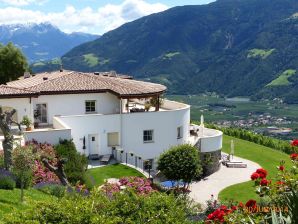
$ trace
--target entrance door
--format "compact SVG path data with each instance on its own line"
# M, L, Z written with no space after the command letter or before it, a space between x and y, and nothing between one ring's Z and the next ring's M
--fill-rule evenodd
M34 113L36 114L34 114L35 120L35 122L42 124L46 124L48 123L47 112L47 104L43 104L44 103L40 104L36 104L36 109Z
M94 135L89 135L89 155L99 155L99 144L98 135L96 134L92 134Z

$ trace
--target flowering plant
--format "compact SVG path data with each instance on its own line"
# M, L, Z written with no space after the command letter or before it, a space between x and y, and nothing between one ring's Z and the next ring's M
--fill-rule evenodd
M298 146L298 139L296 139L292 141L291 144L293 146Z
M111 196L114 193L118 192L122 189L129 188L127 189L131 189L140 195L146 195L151 193L155 191L155 190L152 186L151 180L139 177L124 177L120 179L118 183L105 183L101 188L105 193Z

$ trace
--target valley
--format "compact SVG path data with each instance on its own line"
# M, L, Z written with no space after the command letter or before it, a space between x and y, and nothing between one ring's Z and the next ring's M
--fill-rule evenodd
M220 126L231 127L237 127L252 130L258 133L262 133L269 136L287 140L291 140L298 137L298 104L286 104L280 99L257 101L252 101L247 98L235 97L237 98L225 98L213 93L207 93L209 94L189 95L169 95L165 97L192 105L191 110L191 119L199 122L201 114L203 114L206 122L215 124Z

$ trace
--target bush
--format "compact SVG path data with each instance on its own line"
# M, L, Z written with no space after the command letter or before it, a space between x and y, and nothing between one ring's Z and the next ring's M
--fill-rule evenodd
M66 187L60 184L54 183L48 182L50 183L40 183L35 185L34 188L44 193L55 196L59 198L63 198L61 197L65 196L66 191Z
M184 145L174 146L167 151L160 155L158 162L158 169L170 180L178 181L182 180L184 182L188 184L192 181L196 179L201 175L202 171L201 162L199 157L199 153L197 148L190 145L186 144Z
M117 193L110 197L99 191L95 191L87 197L76 194L68 197L64 197L60 200L54 200L43 202L38 202L32 209L6 216L3 221L7 224L20 223L78 223L85 224L124 223L130 224L135 223L162 223L183 224L192 223L188 219L188 200L177 198L172 195L169 195L156 192L146 196L138 195L131 191L127 191L124 193Z
M85 173L87 168L88 162L87 158L79 153L77 151L73 142L67 140L63 140L57 145L55 147L56 152L59 159L63 158L67 160L66 164L64 166L64 170L66 174L67 178L70 183L75 184L79 181L80 183L84 183L86 178L85 177Z
M288 154L294 153L298 153L298 147L292 145L287 141L277 139L259 134L257 134L247 130L238 128L222 128L215 125L207 125L208 128L212 128L217 129L221 131L225 134L234 137L238 138L258 144L271 148L281 151Z
M14 189L16 185L15 178L12 173L3 169L0 169L0 189L14 190L12 189Z

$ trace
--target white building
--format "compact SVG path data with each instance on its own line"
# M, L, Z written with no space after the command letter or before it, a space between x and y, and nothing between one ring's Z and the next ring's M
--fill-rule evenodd
M28 78L10 82L0 86L0 106L5 109L15 108L17 113L15 118L19 123L26 114L34 123L36 127L30 131L25 131L25 141L34 139L40 142L47 142L56 145L60 139L73 139L78 151L86 155L101 155L112 154L123 160L127 158L131 164L139 159L155 159L165 150L172 146L185 143L196 145L200 139L201 152L219 151L222 146L222 132L210 129L205 129L203 134L194 126L190 127L190 106L177 102L165 100L160 104L160 97L166 90L165 86L158 84L133 80L128 76L117 75L113 72L103 73L85 73L70 71L58 71L49 73L42 73ZM150 99L154 99L156 105L145 111L145 105Z

